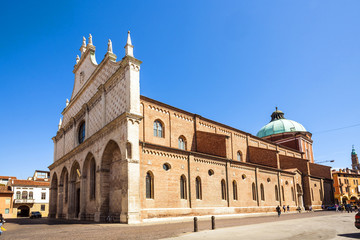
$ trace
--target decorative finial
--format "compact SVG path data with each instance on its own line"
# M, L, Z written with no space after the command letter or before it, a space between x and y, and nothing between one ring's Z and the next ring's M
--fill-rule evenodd
M133 46L131 41L130 32L131 31L128 31L127 44L126 42L125 49L125 55L128 56L134 57L133 52Z
M69 104L69 100L67 98L66 100L66 106L70 105Z
M77 54L76 61L76 65L78 63L80 59L78 55Z
M82 46L86 47L86 39L83 35L83 39Z
M86 50L86 39L83 35L83 39L82 46L80 48L81 56Z
M130 31L128 31L127 44L132 45L130 33Z
M107 52L112 53L113 53L112 44L112 42L109 38L108 43L108 47Z
M277 112L278 108L276 105L276 110Z
M62 123L62 119L60 118L58 126L58 130L60 130Z
M93 35L89 34L88 43L88 45L93 45L92 40L92 36Z

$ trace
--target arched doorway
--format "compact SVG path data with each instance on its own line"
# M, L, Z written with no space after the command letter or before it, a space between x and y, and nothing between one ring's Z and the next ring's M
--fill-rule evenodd
M82 179L82 186L81 190L82 194L82 206L81 211L86 219L93 219L94 217L95 212L97 211L96 206L96 193L97 189L96 185L97 179L96 166L96 162L94 157L92 153L88 153L83 166Z
M23 206L19 206L17 209L17 217L29 217L30 215L30 207L25 205L21 205Z
M69 195L68 212L69 217L78 219L79 218L80 210L80 188L81 174L79 162L75 161L72 166L70 173Z
M51 181L50 198L50 202L49 217L51 217L55 218L57 214L58 193L58 181L56 172L54 172Z
M102 157L101 164L101 173L100 177L101 183L101 190L100 188L101 196L101 204L100 208L101 216L100 215L102 222L105 217L110 215L114 217L115 221L119 221L120 214L122 210L122 206L123 194L126 194L126 190L125 181L121 181L121 177L126 175L126 166L122 166L121 155L120 149L117 143L111 140L106 146Z

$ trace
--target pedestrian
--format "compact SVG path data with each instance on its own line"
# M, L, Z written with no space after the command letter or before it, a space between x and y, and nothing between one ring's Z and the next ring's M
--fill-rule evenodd
M309 206L309 210L311 213L312 210L312 206Z
M2 235L2 232L6 230L2 227L5 222L4 218L3 217L1 213L0 216L0 235Z
M285 204L284 206L283 204L283 208L284 214L286 211Z
M339 212L339 206L336 204L335 203L336 212Z
M280 217L281 213L281 209L279 205L276 207L277 214L278 212L278 217Z
M290 209L289 205L287 205L287 206L287 210L289 213Z
M301 213L301 210L300 205L296 210L300 213Z

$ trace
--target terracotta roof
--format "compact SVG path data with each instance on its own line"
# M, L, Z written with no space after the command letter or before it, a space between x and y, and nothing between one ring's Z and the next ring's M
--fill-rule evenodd
M8 186L0 186L0 193L13 193L13 191L12 190L8 190Z
M10 179L8 178L14 179L18 179L16 177L12 176L0 176L0 179Z
M11 183L12 186L50 186L50 182L35 181L31 180L12 180Z

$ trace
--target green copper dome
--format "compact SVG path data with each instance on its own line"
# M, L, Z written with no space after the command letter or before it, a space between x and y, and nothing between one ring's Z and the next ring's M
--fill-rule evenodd
M352 145L352 153L350 154L354 155L358 155L357 154L355 150L354 145Z
M260 138L276 134L288 132L307 132L303 125L295 121L286 119L284 117L284 113L276 108L276 111L272 113L271 118L272 118L270 122L266 125L260 129L261 130L257 133L257 137L261 137Z

